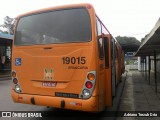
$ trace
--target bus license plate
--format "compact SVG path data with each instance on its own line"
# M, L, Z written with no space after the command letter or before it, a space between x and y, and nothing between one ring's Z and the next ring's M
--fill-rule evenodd
M54 82L42 82L42 86L47 87L56 87L56 84L58 83Z

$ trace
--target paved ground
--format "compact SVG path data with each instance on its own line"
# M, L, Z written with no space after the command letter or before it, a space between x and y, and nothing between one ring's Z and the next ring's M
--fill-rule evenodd
M148 76L142 72L136 71L132 71L128 70L126 82L125 80L124 90L123 93L121 97L121 100L119 108L119 114L123 113L120 111L126 111L126 113L131 113L135 111L139 113L143 113L143 112L151 114L157 112L155 113L159 113L158 115L160 115L160 90L158 86L158 91L156 94L155 89L155 83L153 73L151 75L151 83L149 86L148 77ZM150 117L120 117L116 119L119 120L151 120L159 120L160 118L156 117L152 117L148 116ZM159 78L158 80L160 80ZM159 82L158 85L159 86Z

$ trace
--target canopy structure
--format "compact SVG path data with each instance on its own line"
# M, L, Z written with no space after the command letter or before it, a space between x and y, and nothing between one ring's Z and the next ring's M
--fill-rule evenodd
M13 38L13 35L9 34L0 33L0 38L11 39Z
M160 53L160 17L159 19L152 30L151 31L145 38L143 42L140 46L138 50L135 55L136 56L153 56L155 51L157 52L155 53Z
M11 45L13 37L13 35L8 34L0 33L0 46L4 46Z
M141 60L142 58L144 62L145 60L144 64L145 62L145 73L147 72L146 69L147 64L146 60L147 62L147 57L146 57L147 55L149 59L148 62L148 75L149 85L150 83L150 78L151 64L151 60L155 60L154 61L154 72L155 86L155 90L156 94L158 89L157 88L158 84L157 80L158 82L157 75L157 63L158 59L156 58L158 53L159 55L160 53L160 18L159 18L153 29L151 31L145 38L143 42L140 46L138 50L135 55L136 56L141 56ZM153 59L151 59L150 55L151 56L153 56ZM146 74L145 76L147 76Z

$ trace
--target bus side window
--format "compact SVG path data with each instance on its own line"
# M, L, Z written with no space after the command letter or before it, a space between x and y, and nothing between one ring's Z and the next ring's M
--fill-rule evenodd
M102 36L102 26L99 20L97 18L97 33L98 37L96 37L98 38L98 42L99 54L99 58L102 59L104 58L103 43L103 41L102 37L100 37L98 36Z
M104 46L105 60L105 68L109 68L109 41L108 37L104 37Z
M114 46L115 50L115 58L117 58L117 46L115 42L115 48Z
M115 41L111 40L111 58L113 61L113 50L114 52L113 47L114 49L113 42Z
M118 54L118 46L116 46L116 57L117 59L119 55Z

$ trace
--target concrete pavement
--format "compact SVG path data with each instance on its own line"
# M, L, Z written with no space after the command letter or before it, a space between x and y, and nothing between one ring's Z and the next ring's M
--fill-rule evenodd
M158 91L156 94L155 89L155 85L153 73L151 75L151 84L149 85L147 73L146 76L144 72L140 72L137 70L132 70L132 71L128 69L127 77L125 83L123 93L121 97L121 101L119 107L119 113L120 115L121 111L132 112L145 112L152 113L157 112L160 111L160 89L159 84L160 86L160 79L158 79ZM133 120L131 119L137 120L142 119L142 120L147 118L147 120L152 119L152 120L156 120L160 119L159 117L152 117L148 116L150 117L118 117L117 120L126 120L128 119ZM159 112L159 116L160 114L160 112Z

